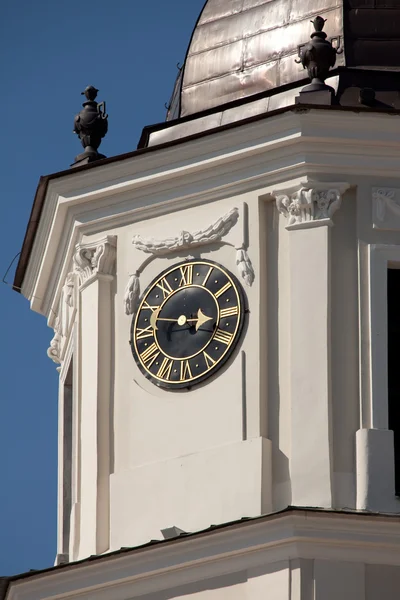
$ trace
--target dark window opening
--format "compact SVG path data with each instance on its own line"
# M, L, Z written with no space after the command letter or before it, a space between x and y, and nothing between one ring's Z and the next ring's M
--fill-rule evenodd
M400 359L400 269L388 269L388 284L387 288L388 308L388 389L389 429L393 430L394 434L395 466L395 489L396 495L400 496Z

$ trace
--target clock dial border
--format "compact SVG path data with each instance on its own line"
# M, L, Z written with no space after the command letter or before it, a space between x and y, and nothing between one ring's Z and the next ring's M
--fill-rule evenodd
M186 260L175 264L165 269L155 277L140 297L138 309L132 320L130 342L132 353L136 363L142 374L150 381L158 387L168 390L187 390L202 383L211 377L224 366L232 355L241 337L245 323L246 303L246 297L243 289L237 278L220 264L214 261L206 259L196 259L192 260ZM210 267L207 279L201 286L192 283L180 286L161 299L159 306L164 306L172 295L187 288L199 287L206 290L213 298L218 308L218 318L216 322L214 332L209 341L202 350L187 358L182 359L171 357L159 346L155 331L152 337L159 353L160 359L164 364L165 359L178 363L181 370L183 365L187 365L190 360L201 354L206 354L205 363L208 368L199 375L183 381L167 381L149 370L139 357L143 357L144 352L140 353L137 344L137 338L135 334L142 311L149 309L144 308L146 300L157 287L164 293L158 285L169 275L175 271L180 271L184 267L193 266L193 270L196 265L206 266ZM228 290L232 285L237 301L238 314L226 315L238 318L233 334L220 329L222 310L217 298L224 295L223 289L227 284L215 294L207 286L208 278L213 269L218 269L228 280ZM227 348L215 362L207 353L207 349L214 340L225 345L229 337ZM171 368L167 362L164 366L164 372ZM155 349L149 358L151 359L156 350ZM211 359L210 366L208 366L208 359ZM149 365L150 369L153 362ZM232 310L230 306L228 310Z

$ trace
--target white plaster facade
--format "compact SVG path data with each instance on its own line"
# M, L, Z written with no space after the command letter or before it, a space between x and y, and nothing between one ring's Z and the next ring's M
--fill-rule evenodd
M388 428L386 341L386 274L388 264L400 266L400 166L400 121L384 114L302 108L264 117L170 146L157 146L128 158L51 179L22 290L34 310L46 316L55 333L48 355L60 365L59 560L76 561L161 539L163 530L174 525L188 533L248 517L271 515L290 506L328 509L317 513L295 511L147 549L140 554L110 556L93 565L72 566L11 585L8 599L86 598L107 599L152 598L236 598L310 599L392 600L400 585L400 501L395 497L393 433ZM156 388L138 371L128 343L132 316L127 315L127 290L144 289L160 271L190 255L215 260L240 275L248 298L249 316L239 348L225 367L208 382L180 394ZM236 207L238 219L223 237L194 246L184 244L150 260L131 240L185 238L183 233L206 229ZM64 460L66 384L73 356L72 394L68 391L72 462ZM331 514L340 510L394 513L389 517ZM65 481L69 482L70 503L65 504Z

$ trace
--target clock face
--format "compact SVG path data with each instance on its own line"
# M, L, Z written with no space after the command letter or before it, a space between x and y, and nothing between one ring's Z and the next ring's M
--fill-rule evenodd
M134 357L139 367L146 377L159 386L171 389L188 388L210 376L223 365L232 353L243 329L245 308L243 291L236 278L221 266L213 262L204 260L194 260L177 264L160 274L150 285L142 296L138 310L133 320L131 334L131 346Z

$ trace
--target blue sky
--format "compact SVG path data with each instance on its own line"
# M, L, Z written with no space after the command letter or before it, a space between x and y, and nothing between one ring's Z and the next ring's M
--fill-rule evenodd
M135 150L143 126L165 120L165 103L169 100L177 71L177 63L183 61L192 30L204 0L156 0L145 2L134 0L84 2L77 0L3 0L0 9L0 69L2 81L0 99L1 136L0 165L1 196L0 275L5 273L11 261L21 247L39 177L68 168L81 149L78 138L72 133L74 115L80 110L82 99L80 93L89 83L100 89L98 100L106 100L109 117L109 132L100 149L108 157ZM0 576L52 566L56 550L57 395L58 376L55 366L45 355L52 335L44 317L30 311L28 302L8 286L0 284L0 317L1 323L0 362L1 386L0 401ZM13 279L14 267L7 276L10 283Z

